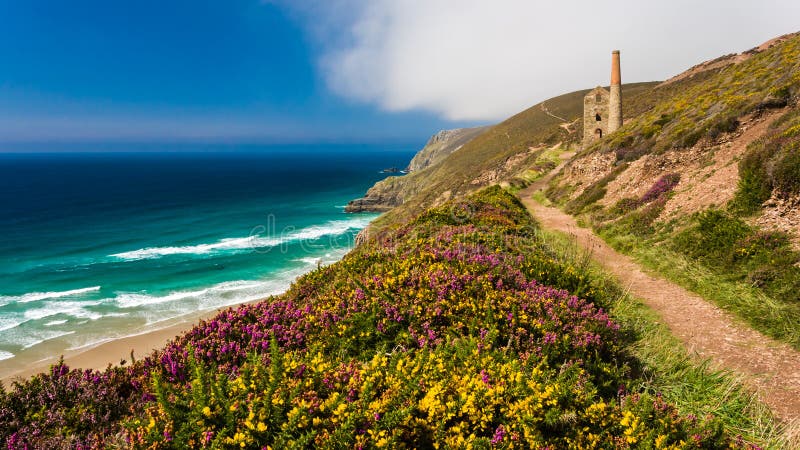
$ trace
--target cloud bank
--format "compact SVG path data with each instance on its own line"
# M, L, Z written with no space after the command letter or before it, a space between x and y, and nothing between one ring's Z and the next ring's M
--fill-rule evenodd
M319 49L319 69L330 89L340 96L391 111L424 110L453 121L498 121L546 98L579 89L608 83L611 50L622 50L623 82L665 79L701 61L732 52L743 51L780 34L797 31L800 3L795 0L766 0L755 2L745 0L649 2L626 0L583 2L546 2L535 0L300 0L288 1L272 0L298 17Z

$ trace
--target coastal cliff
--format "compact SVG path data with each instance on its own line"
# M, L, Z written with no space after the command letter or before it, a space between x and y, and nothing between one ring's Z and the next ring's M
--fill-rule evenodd
M412 159L407 168L407 172L413 172L421 170L433 165L441 161L453 152L461 148L462 146L490 128L488 125L482 127L464 128L449 130L442 130L432 136L423 148Z
M489 126L464 128L449 130L442 130L433 135L426 144L412 159L407 168L408 172L413 173L421 171L444 160L446 157L490 128ZM350 213L361 212L385 212L403 203L404 199L403 193L406 185L406 177L397 177L393 176L380 181L367 191L364 197L353 200L346 206L345 211Z

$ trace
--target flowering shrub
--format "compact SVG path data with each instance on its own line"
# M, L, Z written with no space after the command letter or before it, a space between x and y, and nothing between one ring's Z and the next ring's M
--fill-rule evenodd
M643 203L648 203L664 196L673 190L680 180L680 175L676 173L670 173L664 175L656 181L652 187L641 197L640 202Z
M193 377L189 388L171 385L158 396L165 399L149 410L147 416L131 423L133 441L137 446L154 448L217 448L221 447L266 448L409 448L426 447L469 448L582 448L650 446L657 448L722 448L727 442L719 425L710 419L682 417L660 398L621 395L604 397L593 383L598 380L577 363L553 364L534 355L519 357L502 347L487 349L480 338L466 338L422 350L378 353L366 361L337 361L320 352L282 352L274 340L268 367L255 357L246 362L233 380L193 361Z
M635 236L647 236L653 233L653 224L663 211L668 199L668 195L680 181L680 175L673 173L664 175L655 182L648 191L639 198L631 197L626 197L619 200L612 206L606 210L592 217L599 222L608 222L597 226L602 231L613 229L622 229ZM609 222L616 219L616 222Z
M789 239L786 234L777 231L769 230L766 231L760 230L755 231L736 242L734 250L734 257L743 258L752 257L763 253L770 257L774 258L775 253L789 246Z
M131 413L138 400L142 399L142 384L134 369L117 367L102 372L89 370L70 369L62 362L52 366L49 372L40 374L24 383L15 383L12 390L0 393L0 438L7 449L26 448L103 448L118 441L124 442L118 421Z

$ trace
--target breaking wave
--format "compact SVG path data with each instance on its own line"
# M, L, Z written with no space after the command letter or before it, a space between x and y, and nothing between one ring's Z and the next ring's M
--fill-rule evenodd
M185 254L208 254L229 251L240 251L265 249L293 242L316 240L326 236L338 236L350 231L359 230L367 226L373 217L356 217L351 219L341 220L332 220L323 225L314 225L294 231L289 231L278 237L268 237L256 236L222 239L213 243L184 246L149 247L131 251L118 253L109 256L124 260L136 260L158 258L170 255Z

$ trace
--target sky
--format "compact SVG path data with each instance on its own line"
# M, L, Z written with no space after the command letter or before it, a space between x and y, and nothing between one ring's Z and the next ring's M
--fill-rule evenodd
M554 2L523 0L133 0L0 0L0 150L24 143L125 142L247 142L254 143L419 141L440 129L497 122L551 96L608 83L611 49L622 50L623 82L663 80L705 60L748 49L781 34L800 30L800 3L795 0L735 0L651 2L629 0Z

